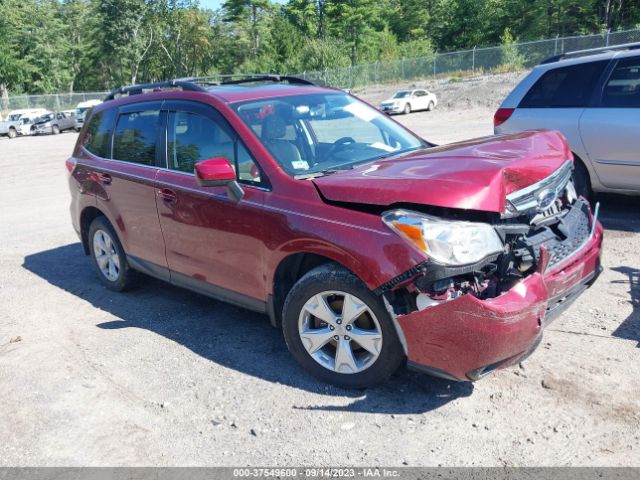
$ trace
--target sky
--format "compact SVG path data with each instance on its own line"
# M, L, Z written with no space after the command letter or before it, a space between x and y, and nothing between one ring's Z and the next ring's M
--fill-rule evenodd
M223 2L224 4L224 0L200 0L200 2L201 6L207 8L216 9L220 7ZM277 3L285 3L286 0L271 0Z

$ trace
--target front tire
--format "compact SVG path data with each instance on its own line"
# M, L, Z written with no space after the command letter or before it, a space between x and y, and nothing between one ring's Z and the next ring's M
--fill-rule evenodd
M100 216L94 219L90 226L88 236L89 248L95 269L101 282L108 288L115 291L124 291L133 285L135 278L135 273L128 264L124 250L113 228L109 222L105 217Z
M411 113L412 109L410 104L408 103L406 103L403 112L406 115Z
M52 134L54 135L58 135L60 132L60 130L58 126L57 125L53 125L52 128Z
M15 128L10 128L8 134L8 138L12 139L16 138L17 134Z
M364 388L384 382L395 372L404 359L404 353L393 323L381 297L374 294L351 272L335 264L325 264L310 271L297 282L287 296L283 311L283 332L289 351L305 370L320 380L344 388Z

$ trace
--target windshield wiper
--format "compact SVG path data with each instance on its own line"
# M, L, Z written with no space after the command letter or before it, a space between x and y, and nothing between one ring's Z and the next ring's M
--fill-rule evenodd
M300 179L300 180L316 178L328 175L341 171L350 170L354 167L342 168L337 168L333 167L335 168L331 168L314 172L305 173L305 174L294 175L294 179Z

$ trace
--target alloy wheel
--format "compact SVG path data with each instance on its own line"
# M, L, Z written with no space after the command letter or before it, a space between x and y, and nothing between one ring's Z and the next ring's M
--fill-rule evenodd
M315 295L304 304L299 317L298 330L303 345L309 355L318 363L329 370L343 374L360 373L374 364L380 354L383 340L382 330L377 318L367 304L354 295L339 291L325 291Z
M106 279L112 282L117 281L120 274L121 265L120 258L110 234L101 229L95 231L93 239L93 250L96 261L100 271Z

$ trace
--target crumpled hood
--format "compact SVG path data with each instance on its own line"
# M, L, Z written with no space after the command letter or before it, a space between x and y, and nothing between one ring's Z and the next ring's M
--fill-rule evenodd
M377 161L356 168L313 179L314 183L325 198L331 201L387 206L398 203L411 203L453 208L497 212L503 212L506 195L535 183L550 175L572 156L570 148L562 134L556 131L535 130L517 134L492 136L413 152L399 157Z

